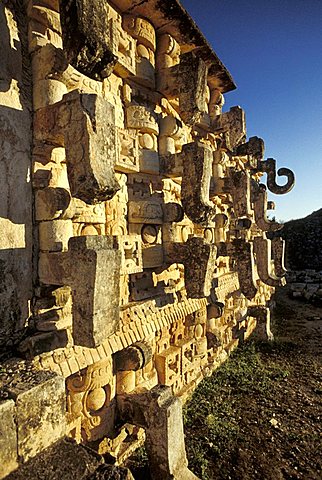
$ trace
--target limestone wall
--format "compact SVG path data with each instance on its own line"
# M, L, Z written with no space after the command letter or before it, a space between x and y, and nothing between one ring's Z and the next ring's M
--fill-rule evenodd
M256 327L265 338L270 338L269 303L275 286L284 284L283 241L278 237L268 241L266 234L281 227L267 219L267 187L259 182L266 172L268 190L283 194L293 187L294 175L285 167L277 172L287 177L283 186L276 184L276 160L264 160L264 142L256 136L247 141L244 111L238 106L223 114L224 95L236 87L231 76L177 0L157 1L30 0L16 6L23 23L18 29L13 8L2 8L1 27L8 59L0 106L6 130L1 136L4 174L0 181L7 200L0 219L7 234L1 237L6 270L5 289L0 290L6 304L4 322L7 337L25 324L27 301L33 284L31 312L24 338L14 346L36 369L53 371L66 380L66 426L59 432L115 457L119 464L143 439L146 432L156 478L193 478L187 470L179 403L172 395L186 399L203 377L210 374ZM33 127L31 144L28 79L31 70ZM28 29L28 54L18 46ZM43 427L39 427L39 451L51 442L41 437ZM19 406L9 384L9 397L16 401L7 411ZM174 453L171 445L176 437L180 448ZM33 204L34 243L30 235ZM162 456L156 455L156 446L161 442ZM46 385L42 386L42 399L46 397ZM28 170L32 151L32 174ZM31 201L30 177L34 188ZM55 428L52 441L58 437Z
M31 73L28 55L27 30L26 16L21 2L0 2L0 45L1 51L0 74L0 190L1 194L0 211L0 351L12 343L13 339L18 336L28 320L32 290L32 200L31 177L31 134L32 108Z

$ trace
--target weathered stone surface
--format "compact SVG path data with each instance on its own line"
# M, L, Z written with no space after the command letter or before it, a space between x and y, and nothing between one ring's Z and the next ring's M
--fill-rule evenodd
M122 415L125 417L131 417L131 421L146 428L146 448L148 453L152 477L157 480L183 479L192 480L197 480L197 478L188 468L188 464L185 451L181 401L172 394L170 387L162 386L157 386L149 392L141 394L126 396L122 397ZM128 411L125 409L129 403L132 408Z
M77 69L89 77L101 79L108 76L111 72L117 60L116 56L117 52L118 36L116 26L112 18L109 17L109 5L102 0L95 1L95 3L89 0L73 0L62 4L61 13L63 32L63 37L68 61Z
M294 173L290 170L286 168L282 168L278 169L277 174L279 176L286 176L287 180L286 184L282 186L276 183L276 160L271 158L264 161L258 163L258 169L259 171L267 173L267 184L268 188L272 193L277 194L284 194L290 192L294 186L295 182L295 178Z
M182 436L181 411L171 396L152 389L161 383L172 389L173 393L186 399L205 374L209 374L241 340L247 338L258 323L267 328L269 313L266 309L275 285L284 283L283 244L279 239L267 240L280 226L267 218L267 210L273 207L259 178L267 171L269 188L284 192L293 184L293 174L283 168L276 173L288 176L285 187L276 185L274 160L263 162L264 144L257 136L246 141L245 114L239 106L223 114L224 93L235 88L230 75L177 0L112 0L29 1L5 2L0 9L0 37L4 61L0 63L0 115L4 132L0 138L0 189L4 199L0 207L0 319L0 360L19 350L40 369L60 372L67 382L67 424L61 430L81 442L94 442L101 451L121 462L142 440L142 427L124 424L115 430L123 395L128 396L128 415L132 414L150 430L151 453L157 478L192 478L187 469ZM56 399L50 379L37 377L35 385L28 378L15 397L19 408L19 450L23 460L45 447L42 423L53 422L46 446L58 438L54 405L41 394L50 383L51 398ZM315 288L305 278L302 293L307 299L318 299L321 288ZM93 475L100 477L113 474L104 468ZM27 408L31 414L34 403L36 417L27 422ZM65 475L55 468L48 475ZM75 476L89 475L75 469ZM138 402L138 392L145 392ZM34 196L31 200L31 180Z
M0 478L3 478L18 467L17 456L17 436L15 420L15 415L14 402L11 400L0 400Z
M30 79L31 70L27 52L26 8L22 3L10 2L1 2L0 9L0 43L1 51L0 74L0 121L1 125L0 144L0 190L1 194L0 211L0 323L0 352L11 341L16 332L23 328L29 314L28 306L32 293L32 190L30 180L31 157L30 153L32 144L31 127L32 118L31 113L32 94Z
M210 183L212 172L213 155L211 150L203 144L192 143L184 146L182 154L183 158L182 196L182 203L185 213L194 223L206 226L214 222L214 217L216 212L214 204L209 200L210 190Z
M119 283L121 263L121 252L113 248L113 241L112 237L94 236L71 237L67 253L42 254L39 268L40 279L44 284L68 285L72 288L73 306L73 339L76 344L91 347L97 346L105 340L109 335L117 330L119 323Z
M64 436L66 430L65 415L65 383L63 378L50 372L31 372L27 377L23 377L10 384L6 387L9 395L15 402L15 419L17 430L17 443L19 459L24 462L33 457L59 439Z
M103 462L102 457L95 452L80 445L71 439L63 439L43 451L36 457L30 460L23 465L18 470L7 477L6 480L72 480L76 479L80 480L97 479L91 476Z

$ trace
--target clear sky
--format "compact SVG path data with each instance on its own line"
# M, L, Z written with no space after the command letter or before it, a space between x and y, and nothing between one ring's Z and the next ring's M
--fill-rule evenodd
M237 86L236 90L225 95L226 103L224 111L235 105L239 105L246 111L247 133L248 137L256 135L264 139L266 148L265 158L276 158L278 167L290 167L296 175L296 185L292 191L285 195L269 195L276 203L275 215L278 220L286 220L303 217L322 207L322 0L181 0L182 4L194 19L221 60L231 73Z

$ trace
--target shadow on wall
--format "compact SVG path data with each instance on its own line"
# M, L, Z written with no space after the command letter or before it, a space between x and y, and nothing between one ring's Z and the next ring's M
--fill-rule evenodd
M12 343L14 333L23 329L29 314L29 307L32 291L32 193L30 176L31 162L31 117L32 105L29 58L27 50L27 17L22 0L14 2L5 1L0 4L0 45L1 51L0 74L0 193L1 197L0 208L0 351L4 346Z

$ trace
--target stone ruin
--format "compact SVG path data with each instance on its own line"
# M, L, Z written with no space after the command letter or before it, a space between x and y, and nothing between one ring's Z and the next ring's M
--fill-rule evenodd
M245 113L238 105L223 114L224 94L236 88L233 79L178 0L25 0L3 0L0 5L1 58L0 69L0 188L2 199L0 206L0 345L2 364L0 372L0 478L17 478L27 462L72 437L71 449L87 445L120 465L145 440L154 479L196 478L187 468L180 406L206 374L210 374L240 342L254 332L270 339L270 299L275 287L284 284L284 241L275 235L271 241L266 235L281 229L279 224L267 218L267 210L275 206L267 200L267 189L276 194L286 194L294 184L294 174L285 167L276 171L276 160L264 158L264 142L259 137L246 138ZM286 176L284 184L277 184L277 176ZM267 188L260 180L267 174ZM71 478L60 473L57 478Z

